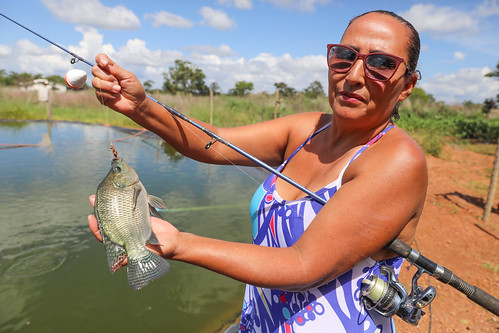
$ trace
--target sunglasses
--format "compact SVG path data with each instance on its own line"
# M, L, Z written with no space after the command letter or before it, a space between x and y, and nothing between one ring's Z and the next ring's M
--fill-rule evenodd
M386 81L392 78L401 63L407 64L403 58L383 52L374 52L367 54L361 54L351 47L339 44L327 44L327 55L328 67L333 71L337 73L344 73L348 72L359 58L363 59L365 75L372 80L381 81Z

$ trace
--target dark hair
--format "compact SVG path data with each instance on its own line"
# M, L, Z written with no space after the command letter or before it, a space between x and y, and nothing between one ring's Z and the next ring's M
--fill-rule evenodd
M409 39L408 52L408 64L406 73L408 76L411 75L417 71L416 69L418 62L420 51L420 41L419 34L412 24L397 14L393 12L384 10L374 10L359 15L353 18L348 24L347 28L357 19L368 14L372 13L376 13L390 16L396 19L406 27L407 29Z
M419 34L412 24L408 21L393 12L384 10L373 10L359 15L350 20L347 28L357 19L368 14L372 13L376 13L390 16L394 18L404 25L407 29L409 40L407 49L408 53L408 61L406 73L406 76L410 76L415 73L417 73L420 79L420 72L416 69L417 67L420 51L420 39ZM397 103L392 112L392 117L396 119L400 118L398 111L400 104L401 103Z

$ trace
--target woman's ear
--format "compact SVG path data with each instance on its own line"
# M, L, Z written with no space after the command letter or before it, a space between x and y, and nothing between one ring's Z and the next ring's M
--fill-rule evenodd
M409 77L405 80L405 85L404 89L399 96L398 101L400 102L406 99L412 92L415 87L418 80L419 75L416 71L416 73L414 73Z

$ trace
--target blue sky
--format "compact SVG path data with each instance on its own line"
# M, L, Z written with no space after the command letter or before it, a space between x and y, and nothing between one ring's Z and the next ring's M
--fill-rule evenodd
M339 42L344 29L351 18L366 11L377 9L391 10L411 21L420 33L422 44L419 68L423 75L419 85L438 100L453 103L467 101L480 102L499 93L499 81L483 77L499 63L499 0L409 1L380 0L376 1L314 0L213 0L209 1L97 0L5 0L0 3L0 12L92 62L98 52L106 52L123 67L132 70L142 81L153 80L157 88L163 85L163 74L178 59L190 61L206 74L206 83L217 82L224 93L235 86L235 82L244 80L254 84L254 92L275 92L274 83L283 82L299 91L304 89L317 79L327 88L326 44ZM0 68L9 71L62 75L71 68L82 68L90 75L90 68L83 63L70 65L70 56L0 16Z

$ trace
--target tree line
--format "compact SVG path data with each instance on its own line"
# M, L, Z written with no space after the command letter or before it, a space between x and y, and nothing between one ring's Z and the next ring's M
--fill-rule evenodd
M164 81L161 91L173 94L181 93L194 95L205 96L210 94L210 90L214 94L222 94L221 89L217 82L213 82L208 86L205 82L206 76L201 69L189 61L177 59L167 72L163 73ZM65 82L63 77L56 75L44 77L40 74L21 73L11 72L9 74L4 70L0 70L0 85L9 86L28 86L33 80L43 78L53 83L64 84ZM243 96L247 95L253 91L254 87L253 82L242 81L238 81L233 88L229 89L227 95L239 96ZM325 96L324 89L319 81L314 81L306 88L301 93L309 98L315 98ZM278 82L273 84L282 97L290 97L298 95L300 92L283 82ZM489 114L491 110L499 105L499 94L494 98L488 98L483 103L482 111L485 115ZM416 88L413 92L411 96L413 100L435 101L432 95L426 93L420 88ZM154 81L148 80L143 83L144 87L147 92L153 92ZM499 78L499 61L495 70L485 75L486 77Z
M210 91L214 94L222 94L221 89L217 82L213 82L208 86L205 81L206 76L201 69L189 61L177 59L167 72L163 73L164 82L160 91L172 94L181 93L202 96L210 95ZM45 79L55 84L64 84L65 82L63 77L56 75L44 77L40 74L20 73L12 72L8 73L4 70L0 70L0 85L9 86L26 86L36 79ZM247 95L253 91L254 87L253 82L242 81L238 81L233 88L229 89L227 95L239 96L243 96ZM310 98L316 98L325 95L323 87L319 81L314 81L301 93ZM278 89L281 96L295 96L299 94L297 90L289 86L283 82L278 82L273 85ZM154 81L148 80L143 83L144 87L147 92L153 92Z
M221 94L220 86L216 82L212 82L208 87L205 82L206 76L200 68L190 62L177 59L172 67L170 67L167 73L163 73L164 81L162 91L174 94L180 92L195 95L208 95L211 91L215 94ZM249 94L254 88L253 82L238 81L233 88L229 89L228 95L241 96ZM303 92L307 97L314 98L325 95L323 87L319 81L313 81ZM282 96L294 96L298 94L298 91L283 82L273 83ZM152 89L154 82L150 81L146 81L144 85L146 89Z

